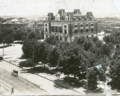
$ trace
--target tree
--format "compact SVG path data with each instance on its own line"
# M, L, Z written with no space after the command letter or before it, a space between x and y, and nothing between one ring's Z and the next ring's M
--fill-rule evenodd
M118 44L119 44L120 36L120 32L117 32L110 34L110 37L109 35L104 37L105 38L103 38L106 43L112 43L113 45Z
M91 48L93 47L93 43L91 39L88 37L86 37L86 39L83 45L84 49L87 51Z
M23 44L23 45L22 49L25 56L27 57L31 57L33 54L33 50L34 44L36 44L34 40L26 39Z
M97 78L98 74L99 74L97 69L95 68L91 68L90 70L89 68L88 75L88 89L91 90L95 90L97 87Z
M82 36L80 37L74 40L76 41L73 42L76 42L78 44L83 44L84 43L86 39L85 36Z
M112 48L114 47L110 44L104 44L101 46L102 50L102 54L105 55L109 56Z
M120 83L119 80L120 82L120 60L119 59L117 60L118 59L114 60L115 61L111 62L110 69L109 73L110 71L110 78L112 79L110 83L111 87L114 88L120 89L120 85L119 87Z
M14 28L6 28L8 27L2 29L2 35L3 37L1 38L4 39L4 44L5 43L9 45L12 43L13 43L14 39L14 35L15 33L13 29ZM2 41L3 41L3 40L2 40Z
M55 45L57 42L58 44L58 42L54 36L50 36L49 38L46 38L45 42L50 43L48 44Z
M3 34L0 30L0 44L3 43Z
M59 54L56 47L52 46L50 46L48 50L49 50L47 57L47 59L50 63L52 65L56 66L58 61L59 55Z
M111 41L110 36L108 35L106 37L105 35L103 39L106 43L110 43Z
M15 34L14 39L17 40L22 40L23 41L27 34L28 34L25 28L26 27L20 27L22 28L15 27L14 30L15 30Z
M69 45L65 44L68 46L66 46L63 44L63 46L60 46L59 50L60 49L58 61L59 66L63 67L62 68L62 70L64 73L65 74L70 75L68 74L74 75L74 79L76 77L78 73L82 72L85 67L84 68L85 64L86 60L87 62L86 58L86 54L84 50L81 46L75 43L71 44L67 44ZM68 47L66 48L64 47Z

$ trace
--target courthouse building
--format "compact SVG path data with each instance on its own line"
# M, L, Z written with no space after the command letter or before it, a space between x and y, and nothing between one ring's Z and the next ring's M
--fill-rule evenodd
M94 20L94 16L93 16L92 12L87 12L86 15L82 15L79 9L75 9L74 12L68 12L66 13L64 9L60 9L58 12L58 14L54 16L53 13L48 13L48 17L47 20L44 21L44 39L50 36L54 36L57 40L71 42L76 38L77 38L83 35L88 35L97 33L97 21Z

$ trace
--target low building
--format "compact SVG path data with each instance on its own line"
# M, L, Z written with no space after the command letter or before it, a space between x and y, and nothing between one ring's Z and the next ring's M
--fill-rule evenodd
M21 22L16 19L11 19L13 20L9 20L0 24L1 28L10 27L23 27L27 26L27 23L25 23Z

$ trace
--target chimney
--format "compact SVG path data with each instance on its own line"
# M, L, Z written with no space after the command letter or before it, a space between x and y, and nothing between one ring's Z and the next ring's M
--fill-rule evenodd
M53 13L48 13L47 17L48 15L48 20L52 20L53 16L54 16Z
M66 14L65 9L60 9L58 12L58 13L60 16L60 20L65 20L65 18Z
M92 19L93 18L95 17L93 16L92 12L88 12L87 11L86 16Z
M72 13L77 14L81 14L80 9L74 9L74 12Z
M69 21L71 21L73 16L73 12L67 12L68 20Z
M60 14L60 16L64 16L66 12L65 13L65 9L59 9L58 14Z

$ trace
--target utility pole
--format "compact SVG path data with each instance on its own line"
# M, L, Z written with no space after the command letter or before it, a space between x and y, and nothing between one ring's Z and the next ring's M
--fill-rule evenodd
M34 48L33 50L33 67L34 65Z
M3 40L3 57L4 55L4 38Z
M34 66L34 44L33 45L33 68ZM35 43L34 41L33 39L33 43Z
M87 62L86 71L86 75L87 81L86 88L88 92L88 64Z

